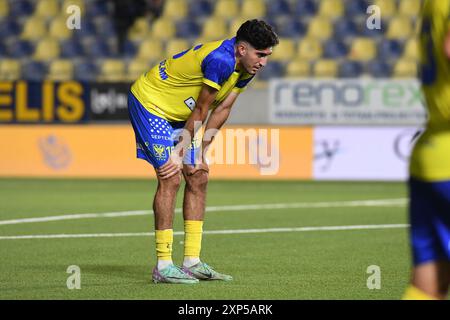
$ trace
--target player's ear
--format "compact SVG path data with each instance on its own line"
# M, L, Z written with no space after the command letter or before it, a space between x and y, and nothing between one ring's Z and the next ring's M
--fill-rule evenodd
M245 56L247 52L247 47L245 43L241 42L240 42L237 47L238 48L238 52L240 56Z

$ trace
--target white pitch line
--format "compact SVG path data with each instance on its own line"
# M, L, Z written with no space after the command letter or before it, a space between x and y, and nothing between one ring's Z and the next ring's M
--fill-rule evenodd
M237 205L216 206L208 207L206 208L206 212L221 212L230 211L253 210L289 209L304 208L320 208L343 207L363 207L386 206L404 206L407 202L407 198L400 198L396 199L361 200L351 201L323 202L303 202L295 203L261 204ZM153 210L139 210L135 211L127 211L100 213L94 213L74 214L51 216L31 218L25 218L9 220L0 220L0 225L7 225L27 223L44 222L66 220L97 218L102 218L121 217L132 216L149 215L153 214ZM182 213L182 208L176 208L175 213Z
M128 216L149 215L153 212L149 210L138 210L136 211L124 211L120 212L100 213L92 213L76 214L62 215L42 217L32 218L27 218L8 220L0 220L0 225L5 225L27 223L42 222L57 221L64 220L87 219L91 218L114 217Z
M273 228L251 229L223 230L218 230L204 231L203 234L238 234L261 233L290 232L330 231L358 230L377 229L385 229L406 228L410 226L407 224L381 224L379 225L360 225L338 226L301 227L289 228ZM0 240L13 240L36 239L56 239L79 238L97 238L120 237L135 237L154 236L154 232L142 232L138 233L108 233L86 234L55 234L8 236L0 236ZM173 233L175 236L184 235L184 232L177 231Z

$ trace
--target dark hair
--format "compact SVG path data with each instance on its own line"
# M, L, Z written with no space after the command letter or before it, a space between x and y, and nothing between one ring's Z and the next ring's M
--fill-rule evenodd
M251 20L248 20L240 26L237 32L236 37L236 42L245 41L251 44L255 49L260 50L275 46L279 43L278 37L271 26L264 21L255 19Z

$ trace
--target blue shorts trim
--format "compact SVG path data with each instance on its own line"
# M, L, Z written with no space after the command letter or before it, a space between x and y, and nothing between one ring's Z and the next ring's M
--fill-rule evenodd
M426 182L411 177L409 181L410 204L409 209L409 214L411 226L410 235L414 266L422 263L441 260L450 260L450 181L432 182Z
M128 98L128 110L130 121L133 127L135 135L137 152L137 158L143 159L149 162L154 168L158 168L168 161L173 148L177 143L180 135L186 122L170 122L149 112L147 109L145 109L133 94L129 91ZM182 163L193 165L195 162L195 157L200 149L195 147L193 142Z

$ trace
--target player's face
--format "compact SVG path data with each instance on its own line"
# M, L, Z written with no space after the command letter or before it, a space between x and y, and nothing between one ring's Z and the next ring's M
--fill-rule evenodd
M253 48L250 44L246 43L241 53L242 55L240 62L242 66L248 73L253 75L257 73L260 69L266 65L268 60L268 56L272 53L272 47L260 50Z

